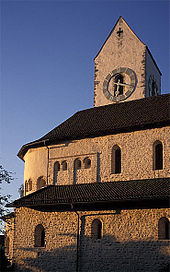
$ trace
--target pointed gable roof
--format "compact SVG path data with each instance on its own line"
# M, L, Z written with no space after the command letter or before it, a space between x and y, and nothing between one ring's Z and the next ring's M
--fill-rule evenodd
M99 55L103 48L106 43L114 31L118 23L121 21L128 27L132 34L133 35L145 46L146 46L139 38L133 31L127 23L123 18L124 17L120 16L115 25L112 29L105 41L101 47L99 51L95 57L94 59L97 59L95 58Z

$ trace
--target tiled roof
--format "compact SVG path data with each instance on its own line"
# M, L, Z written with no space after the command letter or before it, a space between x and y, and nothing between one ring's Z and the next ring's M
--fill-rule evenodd
M66 185L50 185L44 188L26 196L17 200L10 204L11 207L16 207L25 206L29 207L33 206L60 205L68 204L93 203L98 203L130 201L153 200L167 200L169 195L169 178L162 178L160 179L151 179L128 181L111 182L93 183L84 184Z
M42 146L46 143L47 145L54 144L67 140L86 138L106 135L124 132L150 128L164 126L168 124L169 120L169 94L165 95L157 96L117 104L113 104L99 107L96 107L78 112L61 124L48 133L46 135L35 141L25 145L19 150L18 156L22 159L25 154L29 148Z

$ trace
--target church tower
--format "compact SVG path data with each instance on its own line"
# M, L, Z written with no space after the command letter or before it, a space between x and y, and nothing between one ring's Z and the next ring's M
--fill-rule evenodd
M124 102L161 94L161 73L147 46L141 41L131 29L122 17L120 17L95 58L94 92L94 107L99 106L116 103Z

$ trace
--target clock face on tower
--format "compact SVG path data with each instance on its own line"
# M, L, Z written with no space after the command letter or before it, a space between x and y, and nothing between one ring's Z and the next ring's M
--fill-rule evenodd
M103 92L106 98L111 101L113 102L117 102L122 101L128 98L134 91L136 87L137 83L137 78L135 73L132 69L124 67L121 67L114 70L107 75L103 83Z

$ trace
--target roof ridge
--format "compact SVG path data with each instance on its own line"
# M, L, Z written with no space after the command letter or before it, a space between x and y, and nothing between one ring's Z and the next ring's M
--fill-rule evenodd
M141 129L148 128L147 126L154 127L160 125L165 126L169 119L169 113L167 108L169 107L169 99L166 98L169 97L169 94L165 94L157 96L145 98L141 99L114 104L104 105L99 107L95 107L75 112L73 115L57 126L40 138L34 141L24 145L22 147L18 153L18 155L22 160L29 148L34 148L44 146L51 144L56 144L62 141L66 141L76 139L95 137L129 131L133 131Z

